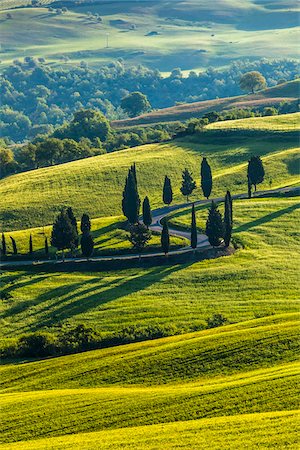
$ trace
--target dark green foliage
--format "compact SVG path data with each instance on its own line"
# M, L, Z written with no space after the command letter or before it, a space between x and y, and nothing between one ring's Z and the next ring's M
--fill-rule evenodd
M67 125L59 129L54 133L55 137L73 139L78 142L82 138L87 138L91 140L98 138L103 142L106 141L111 131L110 125L108 121L104 115L98 111L90 109L82 109L75 112L72 121Z
M187 201L189 201L189 194L190 196L196 187L196 184L192 177L192 174L187 170L189 169L184 169L183 173L182 174L182 185L180 189L182 194L187 197Z
M121 107L130 117L134 117L139 115L144 112L148 111L152 108L146 96L140 92L132 92L121 100Z
M212 174L210 166L205 157L203 157L203 159L201 163L201 186L203 193L204 197L208 199L211 193L212 189Z
M191 247L194 249L198 248L197 247L198 238L197 235L197 229L196 220L195 207L193 203L192 207L192 211L191 230Z
M233 225L232 220L233 216L232 205L232 199L231 195L229 191L228 190L225 197L225 201L224 222L224 243L227 248L230 244L232 233L232 227Z
M207 319L207 328L213 328L221 326L228 322L226 318L221 314L215 313L212 317Z
M222 217L215 202L213 201L209 210L208 218L206 224L206 234L208 237L209 243L214 247L218 247L221 243L222 239L224 235L224 229Z
M263 89L266 85L266 80L265 78L260 72L256 71L252 71L244 74L241 76L239 84L242 91L254 93L255 90Z
M248 194L248 198L251 199L252 195L252 187L249 177L248 173L247 176L247 184Z
M136 163L134 163L131 167L130 169L132 173L133 174L134 180L137 186L137 176L136 167Z
M74 234L76 235L76 239L74 239L74 245L73 243L74 248L77 248L79 243L78 230L76 217L75 219L75 216L71 206L67 208L67 213L69 217L71 223L74 229Z
M55 348L54 340L52 335L48 333L34 333L36 334L31 334L21 337L18 342L18 354L21 356L38 357L42 357L50 355L56 353Z
M138 253L142 253L141 252L151 238L151 233L144 224L140 223L136 223L131 225L130 230L129 240L133 246L134 249L138 251Z
M45 236L44 248L46 257L47 255L48 257L49 251L48 238L46 237Z
M163 226L161 236L161 247L164 254L166 255L169 253L170 245L170 240L168 223L166 219L163 222Z
M130 169L125 183L125 187L123 192L122 207L123 213L131 224L135 224L138 222L140 206L140 201L133 171Z
M13 251L14 256L15 255L17 255L18 251L17 252L17 247L15 239L11 236L10 237L12 243Z
M75 247L75 244L78 239L78 235L75 230L74 226L72 224L66 208L63 208L57 217L55 223L54 221L51 237L51 245L55 247L59 250L72 249Z
M89 215L84 213L82 216L81 220L81 224L80 228L82 233L89 232L90 232L91 228L91 224L90 220Z
M143 212L143 222L147 228L152 224L152 216L150 204L148 196L146 196L143 202L142 208Z
M2 255L5 256L6 256L7 252L6 242L5 235L6 234L2 233L2 239L1 237L2 243L1 249L2 251Z
M32 236L30 233L29 242L29 254L31 255L33 252L33 243Z
M265 173L262 160L259 156L252 156L248 162L248 166L247 175L251 185L255 185L254 186L256 192L256 185L262 183L264 179Z
M172 202L173 198L173 194L170 177L166 176L165 177L163 189L163 202L168 205L170 205Z
M88 258L91 256L92 256L94 248L94 243L93 239L91 235L88 231L86 231L82 234L81 239L81 247L82 255Z

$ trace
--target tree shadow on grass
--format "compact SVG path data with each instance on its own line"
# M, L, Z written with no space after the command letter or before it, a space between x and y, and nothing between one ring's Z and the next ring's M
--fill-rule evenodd
M280 217L283 215L293 212L295 210L300 208L300 204L295 204L288 207L272 213L266 215L255 220L242 225L238 227L233 230L234 233L238 233L243 232L260 225L264 224Z
M153 284L160 281L169 275L184 268L194 263L192 261L184 265L180 264L172 266L164 267L159 266L143 272L141 275L127 275L117 279L109 280L105 283L96 284L99 278L94 277L83 284L81 283L75 283L69 287L68 291L62 293L63 287L61 286L38 296L36 300L30 306L36 306L30 314L30 307L26 312L26 317L29 322L33 322L30 326L27 321L26 329L30 328L30 331L36 331L44 327L51 327L75 316L83 314L94 309L97 309L105 304L144 290ZM13 309L6 312L6 316L13 314ZM85 288L80 290L80 286ZM59 299L55 300L59 295ZM41 304L41 308L37 307ZM52 298L55 301L51 302Z

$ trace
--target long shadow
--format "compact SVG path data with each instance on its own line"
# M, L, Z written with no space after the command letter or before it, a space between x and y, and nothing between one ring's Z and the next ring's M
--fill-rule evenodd
M112 224L105 227L100 228L92 231L93 238L96 239L106 233L117 230L125 223L120 221Z
M50 326L65 319L84 313L90 310L134 293L142 291L158 281L160 281L167 276L192 264L194 260L184 265L180 264L175 266L167 267L156 267L152 270L142 274L142 275L128 279L127 275L121 283L115 280L106 284L97 286L93 286L85 290L70 295L66 295L55 304L50 306L51 312L48 305L41 310L37 311L33 314L38 315L38 323L30 327L33 331L46 326ZM36 304L43 302L55 297L57 293L57 289L46 294L41 295L37 299ZM95 284L95 278L89 282ZM45 313L41 319L39 315ZM64 304L67 300L69 304ZM75 287L73 286L70 291Z
M296 204L283 209L266 215L260 218L242 225L234 229L233 232L236 233L247 231L252 228L256 226L261 225L268 222L278 218L295 210L300 208L300 204Z

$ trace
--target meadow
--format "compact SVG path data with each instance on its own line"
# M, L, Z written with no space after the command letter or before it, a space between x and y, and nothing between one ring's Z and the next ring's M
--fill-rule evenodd
M298 142L295 136L285 132L278 135L267 133L244 137L240 135L225 138L213 136L208 132L167 143L151 144L76 161L51 167L43 168L10 176L0 180L0 194L3 199L0 206L0 220L7 231L50 225L62 206L67 205L72 207L78 219L86 212L93 218L122 215L121 206L122 193L128 168L135 161L137 168L139 193L141 198L148 194L152 208L162 207L162 191L165 174L171 178L174 195L174 203L182 204L185 200L180 192L182 169L187 168L192 171L198 187L191 197L191 201L203 198L199 183L200 164L202 156L206 156L212 168L214 178L212 196L224 195L227 188L234 194L247 192L246 171L247 161L253 155L260 155L265 165L266 175L264 183L258 189L269 189L271 183L273 188L295 184L299 181ZM282 122L281 116L274 116L268 119L275 127Z
M20 0L5 0L1 5L0 15L2 22L1 28L2 42L1 59L5 65L22 56L44 57L49 62L61 63L61 58L66 55L71 63L77 63L84 59L91 65L97 65L122 57L130 64L146 64L167 72L178 66L184 70L199 69L213 64L224 65L234 59L251 55L257 58L266 57L294 57L298 56L296 33L297 19L296 8L293 1L281 1L279 10L251 0L242 5L234 0L226 2L214 2L208 10L204 3L197 0L174 2L167 9L163 1L135 4L129 1L117 2L99 2L77 5L68 2L69 11L62 15L50 13L46 7L3 9L28 3ZM101 15L102 23L88 17L87 12ZM8 11L12 14L12 19L5 19ZM107 47L106 36L109 32L109 42ZM227 17L226 24L222 19L223 15Z

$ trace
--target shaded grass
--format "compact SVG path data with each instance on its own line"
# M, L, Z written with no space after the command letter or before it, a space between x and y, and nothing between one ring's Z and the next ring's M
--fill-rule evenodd
M210 450L226 450L251 448L280 449L295 449L298 443L297 428L299 417L299 411L280 411L272 413L261 413L195 420L146 426L72 435L54 438L47 438L34 441L20 442L1 446L3 450L49 450L54 448L58 450L62 449L99 450L100 446L104 450L112 449L112 445L115 450L155 450L159 448L206 450L209 446Z

